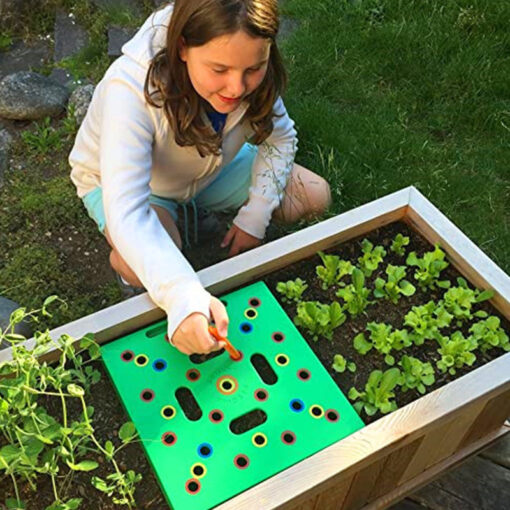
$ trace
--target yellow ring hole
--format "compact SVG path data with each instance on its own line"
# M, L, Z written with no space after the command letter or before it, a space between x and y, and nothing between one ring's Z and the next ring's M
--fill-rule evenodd
M316 404L311 406L310 407L309 412L312 417L316 419L319 419L323 417L324 415L324 409L321 407L323 406L317 405ZM316 415L312 413L313 409L319 409L320 411L320 415Z
M196 463L191 467L190 471L193 477L199 479L199 478L203 478L206 474L207 473L207 469L205 465L201 463ZM195 471L194 470L198 468L202 468L202 470L201 474L195 473Z
M149 357L147 355L143 354L139 354L135 359L135 364L138 366L142 367L147 365L149 361ZM146 361L143 363L142 364L139 360L140 357L144 357Z
M222 376L217 382L217 388L219 392L225 395L229 395L234 393L236 392L238 388L238 384L236 379L232 377L228 376ZM225 383L230 383L231 387L227 389L224 386Z
M289 358L286 354L280 353L275 356L275 362L280 366L285 366L289 364Z
M258 432L252 436L252 442L255 447L260 448L265 447L267 444L267 437L265 434ZM259 437L263 438L263 443L259 444L256 442L256 438Z
M256 309L252 308L249 308L245 310L244 314L246 318L250 320L254 320L258 315L258 313Z
M176 415L176 410L174 406L168 405L166 406L164 406L161 410L161 415L164 419L168 420L173 419ZM165 411L166 409L170 409L173 411L170 417L165 415Z

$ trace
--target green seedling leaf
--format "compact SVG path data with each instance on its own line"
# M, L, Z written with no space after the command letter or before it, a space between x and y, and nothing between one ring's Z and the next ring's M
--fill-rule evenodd
M132 440L136 435L137 434L136 429L133 422L127 422L123 424L119 430L119 438L125 443L126 443Z
M71 396L76 397L82 397L86 394L85 393L84 389L80 386L75 384L69 384L67 387L67 391Z
M378 268L379 264L383 261L383 259L386 255L386 250L382 246L378 246L374 247L372 243L366 239L364 239L361 244L363 255L358 258L359 266L363 272L365 276L370 277L374 271Z
M85 460L80 462L76 464L73 463L68 460L69 461L66 461L67 464L72 470L77 471L91 471L97 468L100 465L96 462L91 460Z
M20 500L18 500L14 498L9 498L5 500L6 509L9 510L26 510L26 506L25 503Z
M408 256L406 262L408 266L416 266L414 277L422 289L433 289L437 287L445 287L450 285L450 281L439 281L439 277L441 273L449 264L445 259L446 253L440 249L439 245L436 244L433 251L425 253L421 258L417 257L415 252L411 252Z
M373 348L373 344L367 341L365 337L364 333L359 333L354 339L353 341L353 345L356 350L357 351L362 355L366 354Z
M391 245L390 249L395 253L401 256L405 256L405 246L409 245L410 239L409 241L409 237L403 235L399 233L400 234L397 234Z
M278 282L276 288L277 292L281 293L283 302L300 302L303 292L309 287L304 281L299 278L294 279L296 280L290 280L286 282Z

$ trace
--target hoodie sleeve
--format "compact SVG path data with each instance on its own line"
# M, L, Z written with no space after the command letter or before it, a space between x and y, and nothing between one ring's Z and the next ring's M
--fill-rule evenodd
M273 110L275 116L273 120L274 126L271 134L258 148L258 152L252 168L252 181L249 190L249 200L239 211L233 223L246 232L260 239L264 237L266 229L270 222L273 211L280 205L286 185L293 168L295 155L297 148L297 135L293 122L288 115L282 100L278 98L274 105Z
M168 317L168 335L170 339L179 325L190 313L199 312L209 318L210 295L202 286L196 274L164 228L149 203L153 143L156 123L143 95L143 89L132 77L114 76L107 81L104 90L100 146L100 164L105 214L108 231L117 250L142 282L155 304L164 309Z

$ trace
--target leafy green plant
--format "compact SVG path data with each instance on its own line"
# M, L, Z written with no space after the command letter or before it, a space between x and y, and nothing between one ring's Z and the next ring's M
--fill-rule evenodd
M433 289L437 287L446 288L450 287L450 282L446 280L439 281L440 273L450 264L445 259L446 253L436 244L434 250L426 253L420 259L414 251L409 254L406 261L407 265L417 267L414 274L414 277L418 282L422 289L428 288Z
M410 240L408 236L403 236L401 233L397 234L392 243L390 247L391 251L392 251L398 255L403 256L405 255L405 246L409 245Z
M435 381L435 377L434 370L430 362L423 362L416 358L404 355L398 364L401 368L401 375L399 380L399 384L404 392L408 391L410 389L416 389L420 394L424 394L426 391L426 386L432 385Z
M497 347L510 352L510 340L508 336L500 326L500 319L495 316L489 316L486 320L482 320L472 325L469 330L472 338L477 344L482 352L485 352L490 349Z
M41 123L36 123L34 132L26 130L21 133L21 137L27 147L29 152L34 156L46 156L49 152L59 150L62 148L62 136L59 130L52 127L50 117L46 117Z
M394 367L389 369L384 372L376 370L371 373L365 386L364 391L358 392L355 387L351 387L348 393L349 400L354 401L353 405L359 415L363 409L368 416L373 416L379 410L381 413L386 414L397 409L397 405L394 400L395 394L393 390L397 386L400 376L400 372L398 368Z
M335 354L333 362L332 367L336 372L341 373L345 372L345 370L352 372L356 372L356 364L352 361L347 361L342 354Z
M466 280L462 278L457 279L459 286L450 288L443 296L443 300L444 308L458 320L459 326L464 320L471 319L474 317L483 318L487 317L487 313L482 310L472 313L473 305L492 298L494 294L492 290L479 291L478 289L472 289L468 287Z
M281 293L283 302L299 302L303 293L308 287L305 281L301 280L299 277L294 280L290 280L286 282L278 282L276 288L277 292Z
M413 306L410 312L407 313L404 319L404 325L411 327L410 335L411 339L415 345L422 345L426 339L436 339L440 334L440 329L449 326L454 316L449 314L442 305L438 305L433 301L429 301L427 304L419 306Z
M331 305L319 303L315 301L299 302L297 309L297 314L294 319L294 323L307 329L311 334L313 339L317 341L320 336L324 337L330 340L332 339L333 330L345 322L346 316L343 312L341 307L338 302L334 301Z
M379 264L383 261L383 259L386 255L386 251L383 246L378 246L374 247L373 243L372 243L366 239L364 239L361 244L363 255L357 259L361 269L365 275L365 276L370 277L374 271L378 268Z
M440 346L438 351L442 358L437 362L437 366L440 371L444 373L448 371L452 375L456 374L456 369L460 368L466 365L470 366L476 361L476 356L472 351L477 348L476 340L472 337L465 338L461 331L455 331L450 337L440 335L437 339Z
M336 284L344 285L341 281L343 277L352 273L354 266L348 261L341 260L339 256L333 255L327 255L320 251L318 253L324 265L316 266L316 274L322 282L322 287L324 290Z
M34 346L28 349L24 337L14 332L15 326L24 320L38 321L40 316L51 315L48 309L51 303L60 302L54 295L46 299L41 309L28 313L23 307L11 313L9 325L4 331L0 331L0 342L12 346L12 360L0 362L0 472L11 478L15 497L6 501L7 508L23 508L18 483L20 479L25 480L34 492L42 475L50 477L54 501L46 510L77 509L81 503L81 498L68 498L67 493L75 471L92 471L98 467L98 462L90 457L104 456L114 468L113 499L132 508L135 503L134 496L135 484L141 479L140 475L129 476L120 469L114 455L136 436L133 424L124 424L118 433L122 444L116 449L108 444L101 445L94 434L93 419L94 408L86 403L86 396L92 385L99 381L101 375L91 364L100 357L99 347L90 334L84 336L76 348L77 340L65 334L55 340L51 338L48 330L34 333ZM57 399L62 410L61 420L51 415L43 405L49 399ZM59 355L57 361L51 365L40 359L53 347ZM71 416L69 400L78 400L82 411L79 416ZM66 481L59 486L61 480Z
M374 296L378 298L385 298L390 300L395 304L397 304L401 295L410 296L416 292L416 288L408 281L404 279L406 275L406 266L394 266L389 264L386 269L386 273L388 277L387 281L380 277L375 280L375 285Z
M353 341L353 346L360 354L364 355L374 348L380 353L385 355L385 362L389 365L393 365L395 361L394 357L389 353L393 350L401 350L411 345L412 341L405 329L392 331L392 326L388 324L372 322L367 323L367 329L370 333L369 340L367 340L364 333L357 334Z
M365 308L372 302L368 300L371 291L365 287L365 277L362 271L354 266L351 277L352 283L343 288L339 289L336 293L336 296L344 300L345 304L345 309L353 316L359 315L360 313L364 312Z

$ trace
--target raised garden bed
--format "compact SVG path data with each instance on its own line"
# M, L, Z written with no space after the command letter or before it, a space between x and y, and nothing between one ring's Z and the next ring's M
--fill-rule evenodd
M363 429L317 453L224 503L218 508L267 508L282 507L359 508L369 503L383 505L400 498L438 473L493 441L508 430L502 425L510 413L510 354L488 351L470 367L460 370L452 383L449 375L441 375L429 390L435 390L422 397L411 391L397 396L398 410L379 419L377 414L370 418L363 414L364 422L375 421ZM420 254L431 249L433 243L439 242L453 265L446 270L445 276L454 281L458 273L479 289L494 289L495 293L490 303L497 311L507 332L510 313L510 279L418 192L412 187L398 192L235 258L200 271L201 280L214 294L221 294L263 277L273 292L278 282L299 277L306 279L320 261L315 255L318 250L339 253L344 259L360 257L359 240L366 237L376 244L388 245L398 231L408 234L412 239L409 248ZM367 321L366 317L348 321L334 333L346 337L308 342L346 394L354 383L360 392L370 370L389 368L372 352L362 357L352 347L352 337L362 331ZM101 343L148 325L163 315L144 294L53 331L55 338L64 332L78 338L91 331ZM422 303L424 298L438 299L444 290L437 290L435 297L419 291L412 296L401 298L402 309L395 308L382 300L367 311L369 321L383 319L396 326L411 305ZM356 372L336 373L331 367L333 356L339 352L358 365ZM306 299L319 299L322 289L310 286ZM152 505L143 497L144 508L161 508L161 499ZM437 362L437 352L425 352L425 356L433 363ZM295 306L283 303L292 318L295 314ZM7 351L0 353L0 360L9 358ZM489 303L480 303L479 308L489 310ZM419 357L420 353L413 348L411 354ZM338 345L346 346L346 351L339 350Z

